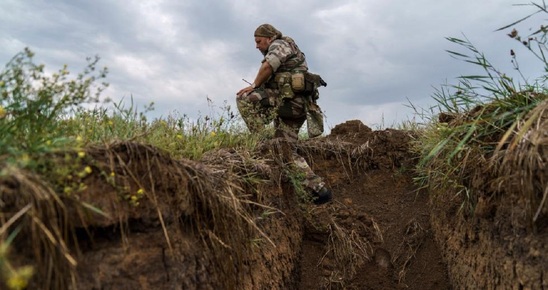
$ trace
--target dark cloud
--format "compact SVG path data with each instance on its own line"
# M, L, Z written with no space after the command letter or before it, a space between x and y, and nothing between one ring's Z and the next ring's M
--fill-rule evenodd
M422 0L395 3L390 1L376 2L351 0L339 1L250 1L240 0L226 1L210 0L180 1L174 0L135 2L103 0L91 1L74 0L30 1L4 0L0 6L0 60L5 63L26 46L36 51L38 60L55 69L66 63L77 71L84 65L86 57L98 55L111 72L108 79L112 86L106 94L115 99L132 98L140 104L156 103L155 116L164 116L176 108L179 113L193 116L209 111L207 97L219 105L226 101L234 107L235 92L246 84L240 79L254 79L262 56L255 48L252 33L261 23L271 23L285 34L293 37L307 56L310 69L326 78L328 86L322 89L320 103L328 115L329 124L334 125L350 119L360 119L367 123L391 125L412 115L413 110L406 106L409 102L429 106L428 101L437 86L447 82L454 83L459 75L481 73L477 67L450 57L446 50L463 50L444 38L449 37L468 37L498 68L518 78L509 57L509 49L515 49L519 56L521 68L529 75L539 76L544 69L515 41L495 30L524 16L533 10L512 6L515 0L463 0L456 4L442 1Z

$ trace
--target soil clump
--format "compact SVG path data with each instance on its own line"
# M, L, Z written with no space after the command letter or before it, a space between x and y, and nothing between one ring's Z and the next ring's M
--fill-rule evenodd
M459 200L434 205L429 193L418 189L413 180L418 159L411 149L414 132L391 129L375 131L355 119L334 127L329 135L291 144L279 139L267 140L254 152L225 149L209 152L200 161L176 160L158 149L142 144L123 142L88 149L81 165L90 167L91 173L80 180L84 186L77 196L57 195L56 189L33 174L15 169L2 176L0 183L0 199L4 221L23 212L13 228L21 226L22 230L14 239L9 257L15 266L34 265L37 270L28 289L442 289L464 288L469 285L485 288L511 284L524 275L516 274L511 283L501 276L492 283L477 274L486 271L498 275L494 269L496 261L505 261L516 273L525 268L544 288L545 256L546 234L525 241L521 238L509 239L511 229L500 224L495 233L485 221L470 223L469 217L457 218ZM288 158L293 150L306 159L315 173L322 177L333 193L333 202L315 206L309 196L298 185L298 174L291 170ZM511 209L492 211L488 205L484 213L489 217L511 214ZM54 155L47 157L62 166L67 155ZM501 249L512 249L515 254L508 258ZM515 262L521 254L528 255L523 262ZM501 240L507 243L498 248ZM531 265L531 257L538 260Z

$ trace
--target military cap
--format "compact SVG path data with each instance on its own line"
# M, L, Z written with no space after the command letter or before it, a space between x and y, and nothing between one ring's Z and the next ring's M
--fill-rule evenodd
M281 38L282 34L282 33L273 26L269 24L262 24L255 30L254 35L256 37L264 37L271 38L275 36L277 36L274 38Z

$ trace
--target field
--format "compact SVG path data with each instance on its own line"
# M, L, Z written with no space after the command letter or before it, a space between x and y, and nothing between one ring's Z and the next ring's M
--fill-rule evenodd
M356 119L335 126L328 135L292 142L274 137L270 127L263 134L250 135L230 107L215 108L213 115L194 120L182 116L148 120L145 112L121 103L105 105L99 102L107 71L98 69L98 59L90 59L88 68L74 77L64 68L53 74L45 74L43 66L34 64L32 51L26 50L14 57L0 76L0 284L2 289L491 289L548 289L548 93L544 78L520 86L494 68L469 42L449 39L472 53L450 52L485 69L485 76L463 76L458 84L444 87L433 96L438 106L419 123L406 123L397 128L373 130ZM292 164L293 151L303 157L333 192L333 202L317 206L302 185L303 173ZM543 28L534 35L546 36ZM531 37L527 43L544 40Z

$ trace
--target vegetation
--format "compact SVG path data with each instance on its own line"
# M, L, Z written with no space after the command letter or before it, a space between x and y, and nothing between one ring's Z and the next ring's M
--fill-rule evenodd
M79 194L86 190L84 179L99 170L102 181L119 189L119 197L136 208L144 198L156 202L154 191L135 181L128 164L123 169L125 180L107 164L94 163L89 149L101 144L110 149L116 145L132 147L122 142L130 141L156 148L160 151L146 151L147 165L163 162L162 158L149 156L166 154L177 160L184 159L196 160L215 149L253 149L265 137L247 134L242 123L226 104L216 113L193 120L187 116L148 120L146 113L154 108L152 103L139 112L131 100L128 108L123 102L99 105L101 92L109 85L103 81L109 71L97 68L99 58L90 58L84 72L72 77L66 66L52 74L46 73L44 66L33 63L33 53L27 49L11 59L0 75L0 180L27 184L23 205L17 211L0 214L0 278L11 289L25 289L30 278L37 273L47 276L53 264L60 265L56 270L74 279L75 260L68 250L67 240L75 239L67 233L70 221L57 220L57 213L65 211L67 201L81 210L106 215L100 208L81 200ZM467 52L449 51L452 56L480 67L484 74L461 76L457 84L443 86L433 95L437 105L421 115L430 122L423 128L410 123L404 125L421 133L415 147L421 158L418 167L417 182L434 192L449 192L452 196L440 195L441 200L456 195L464 199L461 208L465 214L474 214L479 199L485 198L487 186L498 186L497 192L504 194L504 187L514 189L514 184L529 184L519 191L528 200L528 218L534 226L546 209L548 192L535 183L537 172L546 166L537 146L543 140L541 122L546 119L548 74L529 83L524 77L520 83L497 70L468 39L447 38ZM198 184L196 200L186 202L200 205L197 223L213 223L212 227L221 232L206 232L221 244L216 250L221 253L227 248L246 249L232 234L234 224L249 231L256 230L251 217L245 215L232 188L241 188L243 184L212 171L194 171L185 167L169 177L195 176L212 178L213 182ZM20 221L24 218L31 220L31 232L36 232L38 248L51 253L48 269L38 269L25 265L14 265L8 258L11 244L23 230ZM353 238L352 234L344 232L334 224L331 240L346 247L340 251L333 250L340 261L349 265L357 264L356 252L367 257L370 246ZM548 73L547 46L548 27L543 26L524 36L514 29L509 34L542 62ZM289 168L286 173L302 201L310 201L301 185L303 176ZM239 156L232 167L245 173L249 167L261 167L244 156ZM503 173L513 176L507 180L495 180L497 184L486 184L482 180ZM224 188L216 199L206 195L204 189L212 191ZM273 207L261 206L263 216L277 212ZM532 4L541 13L548 13L546 5ZM59 280L50 284L68 289L67 282ZM48 204L38 213L30 209L41 206L44 199ZM249 174L250 183L260 183L260 178ZM522 173L511 172L516 165L526 168ZM504 30L530 18L526 17L499 30ZM519 73L516 54L512 52L512 60ZM349 266L348 272L353 273L355 269ZM260 204L249 201L254 207ZM517 154L521 150L528 154Z
M154 108L152 103L139 113L132 101L128 109L121 102L108 106L109 100L100 106L100 94L109 85L101 81L107 76L107 69L97 69L99 58L88 59L88 64L82 73L72 78L66 66L51 75L47 73L44 66L34 63L32 50L26 49L10 61L0 75L0 179L4 182L16 182L27 187L25 195L20 197L25 206L17 212L3 212L0 217L2 224L0 231L0 277L10 289L24 289L33 273L38 273L51 279L50 268L36 269L29 266L15 266L8 260L10 245L22 230L23 219L31 220L30 232L37 237L35 248L44 250L42 254L51 255L44 259L50 267L55 267L70 278L50 282L53 288L68 288L63 280L74 280L75 262L64 242L71 239L68 229L71 221L54 218L60 212L65 212L67 204L74 204L81 212L90 211L105 215L100 208L80 200L79 194L86 190L84 180L97 169L105 182L119 189L119 195L131 205L138 206L142 198L154 192L145 192L144 188L131 189L127 179L116 175L115 171L95 162L89 154L92 147L98 145L109 147L116 143L127 141L150 145L176 158L199 159L205 152L221 148L253 148L261 136L251 136L245 133L229 106L224 106L220 115L200 117L197 121L187 117L147 120L146 113ZM30 208L42 208L38 213ZM226 214L226 210L220 210L219 214ZM46 206L41 205L47 200Z
M449 41L462 48L467 52L448 51L452 56L483 69L483 74L460 76L457 84L442 86L434 95L437 105L430 109L428 114L420 114L430 121L427 126L421 130L422 135L416 145L416 149L422 157L418 167L419 171L418 183L434 192L445 192L441 199L451 198L455 194L464 198L461 208L467 214L473 214L479 199L492 197L486 196L489 186L495 186L497 191L501 193L516 186L509 186L512 182L520 184L531 184L535 170L543 168L539 138L533 138L538 132L543 130L541 125L547 105L548 90L546 86L547 74L531 82L524 78L517 61L516 52L511 51L512 62L522 78L520 83L496 69L478 49L469 40L450 37ZM545 55L547 51L547 28L542 24L539 28L529 35L521 36L515 28L507 35L517 40L538 58L548 73L548 63ZM535 223L545 203L547 192L542 188L515 189L528 198L530 223ZM531 4L539 11L498 30L507 29L537 13L547 13L546 4ZM518 144L528 152L518 157ZM505 171L509 173L503 181L496 177ZM526 172L516 173L515 168L524 168ZM491 178L496 178L493 185L485 182Z

